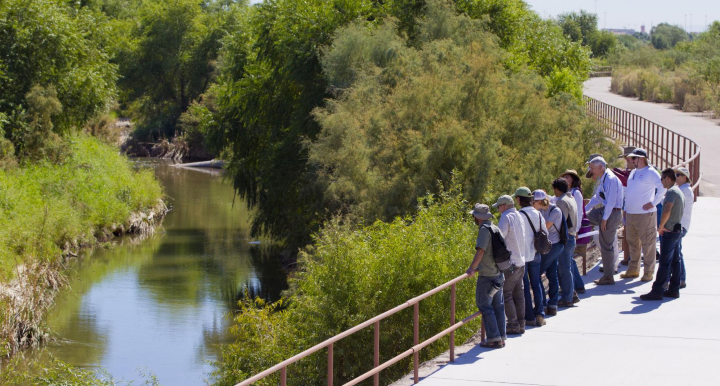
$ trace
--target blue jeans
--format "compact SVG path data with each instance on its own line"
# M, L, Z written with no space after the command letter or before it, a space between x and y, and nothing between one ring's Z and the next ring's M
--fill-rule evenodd
M670 280L669 290L674 291L679 290L681 272L680 265L680 253L682 237L682 231L665 232L661 239L660 258L656 279L653 285L651 292L655 294L663 294L663 286L672 269L672 273Z
M543 298L543 305L552 308L557 308L558 301L560 297L559 294L558 269L558 260L562 255L564 247L560 242L553 244L551 250L547 254L541 255L540 274L545 273L548 280L548 296Z
M585 287L584 282L579 271L578 266L575 260L571 258L571 262L573 275L574 286L575 290L585 290Z
M528 262L526 265L526 274L523 280L524 282L525 310L525 321L534 321L537 315L545 316L543 302L545 296L545 292L541 280L541 274L540 270L541 266L541 262ZM533 295L531 298L531 289Z
M503 291L504 276L501 272L499 275L494 277L480 276L478 278L476 288L476 304L478 308L482 313L482 320L485 325L488 342L498 342L506 339L506 324Z
M576 240L574 236L569 235L567 242L563 249L558 262L558 268L559 282L562 293L561 294L561 298L566 302L572 303L575 288L574 275L572 267L573 257L576 245Z
M683 282L686 280L686 273L684 261L684 257L682 251L682 241L681 241L679 246L680 262L680 281ZM683 227L681 239L684 239L687 233L687 230ZM667 282L669 282L671 273L670 271L669 274L667 278Z

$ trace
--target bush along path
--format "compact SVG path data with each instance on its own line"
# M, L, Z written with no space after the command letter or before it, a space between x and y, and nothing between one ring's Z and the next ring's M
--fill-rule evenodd
M69 156L61 163L39 163L0 171L0 356L10 356L24 348L35 346L48 338L48 332L43 325L43 317L60 289L68 283L63 271L69 258L77 256L80 248L92 246L123 234L151 235L169 210L163 200L162 188L150 170L134 170L130 162L113 147L90 137L76 136L70 142Z

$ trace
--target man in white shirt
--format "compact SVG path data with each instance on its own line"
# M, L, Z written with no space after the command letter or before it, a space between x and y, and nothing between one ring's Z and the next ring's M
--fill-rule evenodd
M511 253L512 270L503 272L505 276L503 291L507 324L506 334L522 334L525 330L525 302L523 280L525 273L526 248L525 233L525 222L515 208L513 200L509 195L502 195L493 206L501 213L498 223L498 227L505 240L506 246Z
M645 282L653 280L655 268L657 221L657 211L656 206L661 203L666 191L662 184L660 174L647 163L647 151L639 148L634 150L627 157L628 162L634 163L635 167L628 176L625 198L625 205L626 221L625 230L629 251L630 259L627 271L621 274L621 278L634 278L639 277L640 265L640 258L642 253L644 264L644 271L641 281Z
M683 239L689 230L691 222L693 204L695 199L692 187L692 180L691 180L689 171L686 167L681 167L676 170L676 183L679 187L685 198L684 210L682 220L681 218L682 232ZM680 284L680 288L686 288L686 274L683 255L682 252L682 247L680 247L680 265L681 269Z
M546 223L540 212L532 206L534 196L530 189L526 187L519 187L513 196L521 208L519 212L524 221L525 235L525 261L526 261L524 281L525 315L525 324L540 327L546 324L543 300L544 295L541 278L540 267L541 259L535 248L534 241L534 231L537 232L541 230L548 234ZM532 289L533 295L530 294Z
M599 239L603 266L611 269L605 269L602 278L594 281L596 285L608 285L615 284L614 275L614 268L617 231L622 222L621 209L623 205L623 196L622 183L607 167L607 162L600 155L589 162L591 169L599 184L597 191L586 207L588 218L591 224L599 227ZM604 207L593 208L593 202L600 202Z

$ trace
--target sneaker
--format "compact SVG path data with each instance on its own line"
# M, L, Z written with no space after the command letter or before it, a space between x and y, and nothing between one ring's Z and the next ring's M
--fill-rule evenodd
M679 298L680 296L679 291L677 290L673 291L667 290L663 292L663 297L675 298Z
M629 270L624 273L620 274L620 277L624 279L629 278L637 278L640 276L639 271L635 270L631 271Z
M546 314L549 316L556 316L557 314L557 308L548 307L546 311Z
M650 293L642 295L640 297L641 300L650 300L654 301L661 300L663 299L663 295L650 292Z
M574 290L577 292L575 293L582 294L586 293L586 289L584 288L578 288Z
M538 315L537 314L535 323L537 327L541 327L547 324L543 316L542 315Z
M641 279L642 282L648 282L653 280L654 276L654 274L650 272L645 272L647 273L644 273Z
M685 281L681 281L680 284L679 288L681 289L686 288L686 283Z
M574 304L580 302L580 299L576 291L575 293L574 291L573 296L573 301L572 301Z
M594 280L594 283L599 286L600 285L611 285L615 284L615 281L613 277L611 276L603 276L603 277L597 280Z
M626 260L624 259L619 263L625 266L628 266L630 261L631 260Z
M563 300L560 300L558 303L558 307L564 307L562 308L569 307L575 307L574 302L567 302Z

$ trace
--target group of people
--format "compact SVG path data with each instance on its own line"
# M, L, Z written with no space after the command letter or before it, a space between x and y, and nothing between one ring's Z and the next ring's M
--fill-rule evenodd
M628 265L628 270L619 277L626 279L639 278L646 282L655 280L649 293L639 297L643 300L661 300L665 297L678 298L680 289L685 287L686 274L682 251L682 239L689 230L694 199L689 171L685 168L658 170L649 164L647 151L627 146L620 158L626 159L626 169L608 169L608 163L601 154L592 154L586 163L588 169L585 176L597 182L592 196L586 205L582 193L582 181L576 170L567 170L551 183L552 195L541 189L532 191L526 187L519 187L513 195L502 195L493 206L500 214L497 225L492 224L493 215L490 206L477 203L471 213L479 228L474 259L465 273L471 276L478 272L476 303L483 316L487 337L480 346L492 348L504 347L507 334L524 334L526 326L540 327L546 324L545 317L556 315L558 307L574 307L580 300L577 294L586 291L574 258L576 247L589 241L588 237L576 238L594 227L598 230L597 243L600 249L603 277L594 281L596 285L614 285L618 264ZM624 224L628 247L623 260L619 262L618 229ZM655 276L656 246L658 235L660 240L659 267ZM542 282L543 273L549 283L547 292ZM640 260L643 264L643 273L640 277Z

